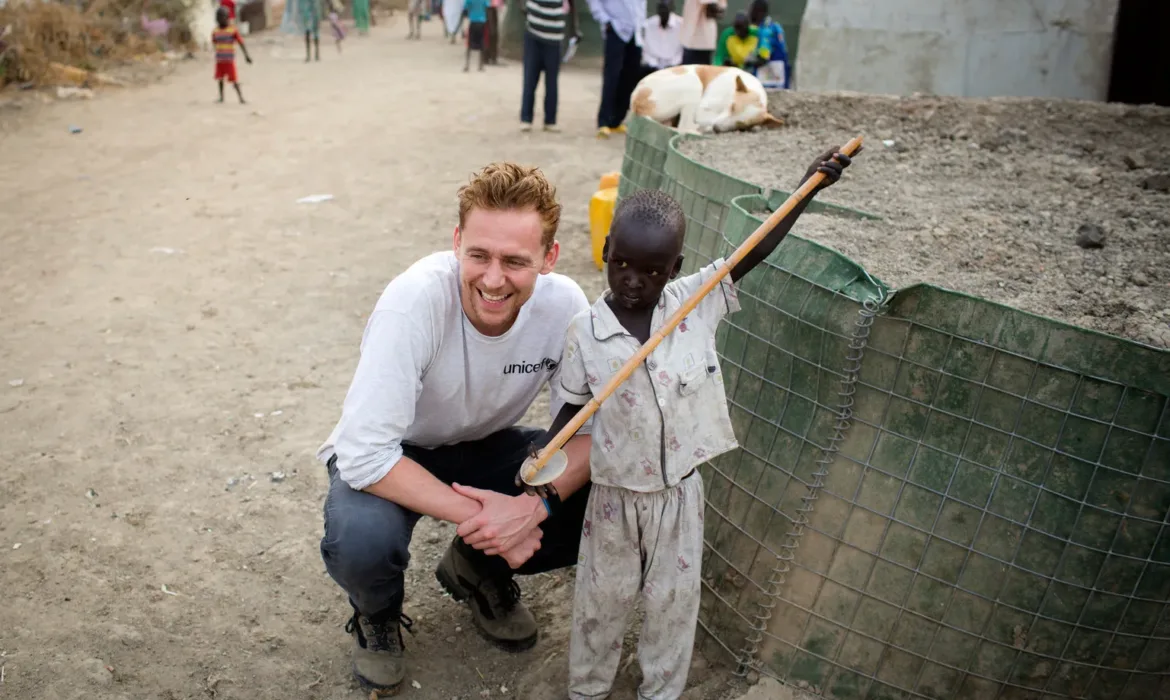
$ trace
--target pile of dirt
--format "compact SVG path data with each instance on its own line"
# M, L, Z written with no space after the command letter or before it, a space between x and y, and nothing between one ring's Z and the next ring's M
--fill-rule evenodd
M165 48L191 48L191 33L188 23L188 9L182 0L90 0L79 4L66 4L54 2L11 2L0 9L0 87L12 83L30 85L80 82L73 75L99 70L138 57L160 54Z
M1157 146L1170 140L1170 109L1039 99L967 99L782 92L771 94L770 111L787 122L782 129L720 135L682 143L682 153L728 174L765 186L792 190L816 155L861 133L865 146L841 183L819 195L819 199L879 214L883 220L858 222L824 215L805 214L793 232L842 252L892 287L926 282L1162 348L1170 348L1170 154Z

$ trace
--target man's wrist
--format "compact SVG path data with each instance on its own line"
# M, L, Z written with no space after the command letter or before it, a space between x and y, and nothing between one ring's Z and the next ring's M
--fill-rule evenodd
M526 494L521 494L520 497L529 501L532 507L532 516L538 525L549 517L550 511L546 505L544 499L537 496Z

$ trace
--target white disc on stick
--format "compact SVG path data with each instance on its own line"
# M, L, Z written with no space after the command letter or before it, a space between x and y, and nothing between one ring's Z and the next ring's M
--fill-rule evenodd
M527 484L533 486L542 486L550 483L564 473L568 465L567 455L561 450L557 450L539 471L535 470L535 458L530 457L522 464L522 480Z

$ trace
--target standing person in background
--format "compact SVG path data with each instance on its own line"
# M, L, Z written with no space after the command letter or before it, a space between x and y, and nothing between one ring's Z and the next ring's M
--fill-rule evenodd
M468 72L472 51L478 51L479 57L478 70L482 72L484 68L484 44L486 31L488 0L464 0L464 10L468 19L467 47L463 72Z
M421 26L425 0L408 0L407 15L409 31L406 39L421 39Z
M761 61L758 54L759 40L758 28L750 22L748 15L742 12L738 12L735 17L732 26L725 29L720 35L714 61L715 65L736 67L744 70L754 75L758 66Z
M615 131L625 133L623 121L629 108L631 95L641 75L641 50L635 42L635 32L646 17L646 0L587 0L592 14L604 35L604 59L602 92L597 121L599 138L607 138Z
M309 62L312 54L316 61L320 61L319 44L319 27L322 16L320 0L288 0L284 10L281 28L286 33L304 36L306 52L305 62ZM311 46L314 50L313 54L309 53Z
M339 53L341 52L341 42L345 37L346 33L340 22L340 13L343 9L340 4L340 0L325 0L324 5L327 12L327 17L334 35L336 45Z
M499 8L503 6L503 0L490 0L487 10L487 17L486 38L484 50L485 63L492 65L498 65L499 19Z
M683 47L682 63L687 65L698 64L711 65L718 35L718 19L725 12L726 0L684 0L681 34L681 43Z
M243 40L238 31L237 27L231 23L228 7L220 5L216 11L216 19L218 27L212 34L212 43L215 49L215 78L218 82L219 98L221 104L224 100L224 79L230 81L236 91L241 104L245 103L238 81L235 63L234 46L238 43L248 63L252 63Z
M682 18L673 12L673 0L659 0L655 15L644 20L637 33L637 42L642 51L643 77L654 71L679 65L683 62L683 48L681 44L681 36Z
M788 55L783 27L769 16L769 8L767 0L754 0L750 8L750 20L758 29L758 55L760 60L757 74L765 88L777 88L786 89L788 85Z
M544 113L544 130L554 132L559 130L556 125L558 98L557 90L562 44L566 27L567 12L575 11L572 0L526 0L524 7L525 17L525 33L523 47L523 83L521 113L521 131L530 131L534 120L535 91L542 72L545 78Z
M353 0L352 6L352 10L355 28L363 35L369 32L370 20L370 4L369 0Z

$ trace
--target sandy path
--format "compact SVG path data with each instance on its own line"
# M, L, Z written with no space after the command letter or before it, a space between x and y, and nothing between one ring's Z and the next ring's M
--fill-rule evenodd
M423 42L405 42L401 23L382 24L368 37L347 40L342 56L324 42L321 62L305 65L298 41L270 32L250 38L255 65L239 65L248 105L216 104L210 57L182 64L174 75L155 87L102 92L94 101L59 103L20 112L0 134L0 382L0 582L0 660L6 678L0 692L13 698L358 698L349 678L346 600L325 573L318 551L325 475L311 455L334 424L353 369L365 317L386 282L421 254L449 246L457 187L474 169L500 157L540 164L557 184L566 209L561 270L575 276L593 296L601 280L588 255L587 202L600 173L620 167L623 141L597 142L591 135L600 81L595 71L562 74L560 135L518 134L519 65L463 75L461 51L444 43L433 21ZM516 695L523 673L564 658L565 577L537 577L521 582L546 634L534 652L516 657L494 650L475 636L467 609L442 598L430 571L452 531L423 521L415 540L406 611L416 619L416 635L407 639L412 696L439 699ZM333 202L297 205L297 197L331 192Z

